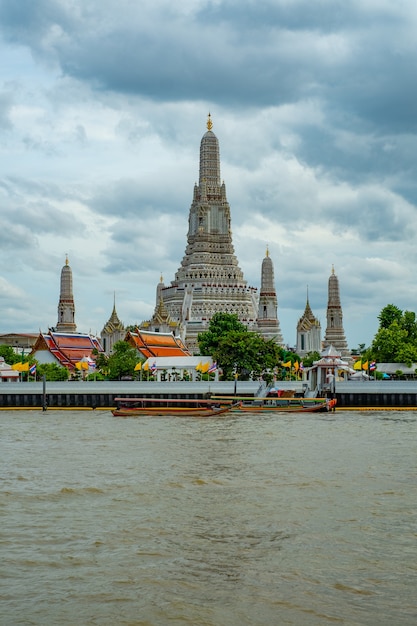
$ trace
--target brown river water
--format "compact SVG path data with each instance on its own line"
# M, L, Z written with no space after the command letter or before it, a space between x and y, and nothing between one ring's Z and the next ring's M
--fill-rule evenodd
M417 412L343 412L324 414L222 416L213 419L169 418L116 419L109 411L0 411L0 622L1 626L38 625L220 626L297 625L417 625Z

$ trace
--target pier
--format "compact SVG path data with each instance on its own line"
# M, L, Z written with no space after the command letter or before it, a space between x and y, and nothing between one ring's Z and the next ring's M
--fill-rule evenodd
M0 383L0 409L98 409L112 409L116 404L115 397L132 397L139 396L199 399L210 397L210 395L241 395L252 396L259 395L261 391L260 381L238 381L236 385L234 381L216 382L156 382L122 381L72 382L62 382L37 382ZM371 381L359 382L349 381L336 384L335 393L338 409L417 409L417 381ZM303 395L306 382L298 381L277 381L275 387L281 389L293 389L297 395Z

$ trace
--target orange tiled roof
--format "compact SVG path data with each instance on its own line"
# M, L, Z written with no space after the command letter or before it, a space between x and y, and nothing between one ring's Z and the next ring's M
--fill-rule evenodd
M172 333L164 333L154 332L136 329L136 332L128 331L125 339L142 354L144 358L154 357L177 356L191 356L191 354L179 338L175 338Z

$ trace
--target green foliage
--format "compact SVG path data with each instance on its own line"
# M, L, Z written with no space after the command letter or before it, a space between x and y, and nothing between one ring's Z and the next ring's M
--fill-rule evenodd
M218 347L220 340L226 335L232 332L248 332L246 326L242 324L236 314L220 313L216 313L210 321L209 327L208 331L198 334L198 341L200 354L214 356L214 352Z
M134 376L135 372L134 369L138 359L136 350L130 346L126 341L119 341L114 344L113 348L113 352L108 359L107 368L108 366L108 375L111 380L117 380L124 376Z
M372 359L378 362L404 363L411 367L412 362L417 362L417 330L416 313L409 311L402 312L396 305L389 304L383 309L378 317L380 325L371 346L365 353L363 358L368 359Z
M304 367L310 367L312 366L314 361L318 361L321 357L320 353L316 351L315 351L307 353L302 360Z
M257 377L266 370L274 368L281 359L283 350L272 340L266 340L259 334L248 330L245 325L240 322L236 314L216 313L210 322L208 331L200 334L198 338L200 353L211 356L223 371L223 379L228 380L233 380L235 372L241 380L248 379L251 373Z
M3 345L0 345L0 356L2 356L7 364L12 365L15 363L23 361L20 355L15 353L12 347L9 346L5 344L1 344Z
M402 311L396 306L392 304L387 304L382 310L378 317L380 324L379 328L388 328L396 321L400 324L402 316Z
M105 353L99 352L94 348L92 352L95 358L96 372L101 374L104 378L107 375L109 367L109 357ZM99 380L99 378L96 379Z
M47 381L61 381L68 380L68 370L64 367L60 366L55 363L45 363L41 364L37 364L37 379L45 377Z

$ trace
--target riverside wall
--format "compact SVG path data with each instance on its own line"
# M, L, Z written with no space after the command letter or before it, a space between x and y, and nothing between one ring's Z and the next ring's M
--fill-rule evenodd
M115 398L143 396L152 397L171 397L204 398L213 395L231 395L246 396L263 395L259 381L238 381L235 388L235 382L175 382L167 383L128 381L105 381L103 382L47 382L45 385L41 382L0 383L0 409L110 409L116 406ZM357 382L336 383L335 395L338 402L337 407L351 409L369 408L392 409L400 408L417 409L417 381L371 381ZM275 386L282 389L293 389L298 395L302 395L305 388L305 383L278 381Z

